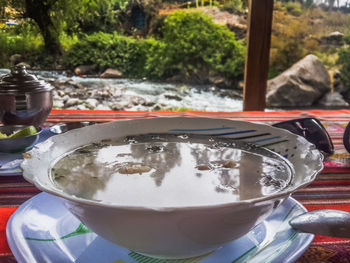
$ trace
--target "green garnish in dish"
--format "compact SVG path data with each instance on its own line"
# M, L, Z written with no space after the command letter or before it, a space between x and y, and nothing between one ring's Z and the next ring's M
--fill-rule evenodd
M17 131L10 135L6 135L6 134L0 132L0 139L3 139L8 138L6 139L12 138L16 138L28 136L36 134L37 132L36 128L33 126L29 126Z

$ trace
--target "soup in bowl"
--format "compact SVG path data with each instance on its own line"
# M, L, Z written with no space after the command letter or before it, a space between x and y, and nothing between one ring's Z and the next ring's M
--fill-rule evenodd
M322 168L322 154L303 138L286 131L266 125L221 119L176 117L120 121L86 127L55 136L33 148L23 163L24 177L42 190L61 197L67 208L89 228L102 237L139 253L162 258L183 258L196 256L211 252L225 244L244 235L267 217L293 192L311 182Z

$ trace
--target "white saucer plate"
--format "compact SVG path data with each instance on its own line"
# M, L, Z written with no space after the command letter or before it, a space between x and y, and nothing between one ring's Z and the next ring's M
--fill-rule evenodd
M45 193L40 193L20 206L10 219L7 226L7 239L12 252L19 263L39 262L52 263L87 263L91 262L108 263L208 263L238 263L247 262L251 263L272 262L278 263L282 262L287 263L293 262L303 253L313 240L314 235L298 232L291 228L288 222L291 218L307 211L302 205L292 198L286 199L269 218L242 237L207 255L195 258L179 260L173 260L155 259L136 253L105 240L89 230L67 210L59 198Z

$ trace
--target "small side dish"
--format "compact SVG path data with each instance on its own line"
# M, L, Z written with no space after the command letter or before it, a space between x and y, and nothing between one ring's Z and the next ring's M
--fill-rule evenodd
M9 153L18 153L26 151L31 149L39 139L39 135L41 132L41 128L37 128L33 126L17 125L10 125L6 126L0 126L0 152Z

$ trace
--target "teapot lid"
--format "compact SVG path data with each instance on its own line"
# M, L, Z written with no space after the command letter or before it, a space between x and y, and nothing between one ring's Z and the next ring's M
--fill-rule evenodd
M16 66L10 70L12 72L0 78L0 93L7 93L14 94L31 92L35 93L45 91L50 91L54 88L43 81L38 80L36 76L30 74L26 71L26 67L23 65L19 66Z

